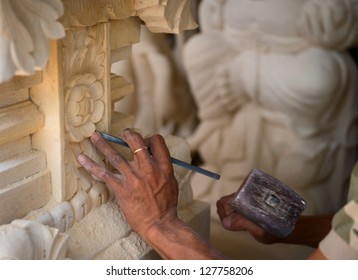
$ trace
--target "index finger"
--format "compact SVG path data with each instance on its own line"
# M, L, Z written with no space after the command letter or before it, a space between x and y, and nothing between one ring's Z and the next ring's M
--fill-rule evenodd
M90 158L84 154L80 154L78 157L78 161L86 170L100 181L105 183L108 186L114 188L114 186L121 186L121 176L119 175L117 176L112 173L107 169L95 162Z
M106 158L111 164L116 169L123 174L131 174L131 171L129 166L126 160L115 150L109 144L98 132L94 132L91 136L91 141L94 145Z

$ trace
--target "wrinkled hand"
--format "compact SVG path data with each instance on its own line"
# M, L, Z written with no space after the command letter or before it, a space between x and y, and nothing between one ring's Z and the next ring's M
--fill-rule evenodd
M122 134L122 138L129 144L131 151L136 151L133 156L133 160L127 160L116 151L96 132L91 136L91 140L94 145L106 158L113 167L119 171L119 174L112 172L96 163L91 159L85 155L81 154L78 158L79 163L89 172L103 182L114 191L118 203L127 221L136 232L145 238L146 233L154 224L177 219L178 184L174 176L174 173L168 149L162 136L156 135L144 140L141 135L129 129L125 129ZM148 149L151 150L152 155L149 154Z
M253 223L242 215L234 212L234 211L231 205L235 197L235 193L221 198L217 202L217 212L221 220L221 222L224 228L231 231L246 231L254 238L261 243L266 244L271 244L277 242L279 239L272 235L268 233L263 229L257 225Z

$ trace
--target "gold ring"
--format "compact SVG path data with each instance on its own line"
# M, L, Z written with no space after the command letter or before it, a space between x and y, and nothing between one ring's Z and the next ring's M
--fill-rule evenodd
M133 150L133 154L135 154L140 151L145 150L148 148L146 147L143 147L139 148L134 151Z

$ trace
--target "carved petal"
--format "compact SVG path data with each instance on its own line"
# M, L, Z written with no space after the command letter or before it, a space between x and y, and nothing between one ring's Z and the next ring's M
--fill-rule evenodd
M2 38L0 41L0 58L7 57L10 51L11 59L1 60L1 64L6 63L0 70L0 83L12 77L15 73L20 74L32 74L36 68L42 68L47 60L49 51L49 39L57 39L61 38L65 35L64 30L61 24L57 22L58 18L62 15L63 11L61 0L0 0L0 35Z
M59 17L62 16L64 12L64 8L61 1L45 0L43 0L41 1L46 2L49 6L50 4L56 13L57 17L57 18L61 18Z
M93 123L95 123L99 122L102 118L104 114L105 106L105 104L101 101L96 101L94 105L94 112L91 114L90 119Z
M1 60L0 67L0 82L8 80L12 77L16 70L16 68L12 60L10 53L10 44L8 44L8 39L3 37L4 36L0 36L0 62Z
M71 204L67 201L65 201L58 205L57 205L55 209L51 211L51 214L53 218L54 224L54 226L60 230L62 232L64 232L68 230L73 225L74 221L74 215L73 210Z
M76 78L76 84L80 85L85 85L89 86L96 82L96 78L93 74L87 73L83 75L78 75Z
M21 39L15 38L14 37L14 41L10 42L10 48L11 56L16 67L18 73L32 73L34 70L36 64L34 59L31 54L32 50L33 50L31 46L31 48L21 47L15 40L19 41L20 41L20 44L24 46L28 45L32 46L32 40L29 35L27 31L19 24L17 28L18 28L18 33L22 35L20 35Z
M90 174L85 170L83 168L79 168L80 177L79 178L79 186L82 190L87 191L89 190L91 186L92 178Z
M73 100L69 100L68 104L67 102L66 112L67 118L71 118L76 117L79 111L80 107L78 103Z
M73 166L70 164L71 168L67 171L66 169L67 174L66 175L66 188L65 199L68 200L72 198L76 192L77 190L77 181L76 174L75 174Z
M99 183L93 183L93 185L90 190L89 193L92 205L93 208L98 207L102 204L106 203L108 200L108 191L106 187L103 184Z
M91 85L90 90L91 94L93 99L96 100L100 99L103 95L103 88L101 83L96 81L96 82Z
M72 142L78 142L82 141L84 137L80 129L80 128L75 127L71 126L69 126L69 141Z
M90 140L88 139L84 139L80 144L80 149L81 153L82 151L86 154L92 158L95 153L95 149L94 149L92 144ZM79 155L79 154L80 153L76 154ZM79 166L81 166L80 163Z
M80 128L80 130L83 136L86 137L90 137L94 132L96 128L94 124L92 122L88 121L87 122L83 124Z
M74 210L75 220L78 221L82 220L88 213L91 209L91 201L88 194L84 191L80 191L80 192L76 194L74 198L71 199L71 204Z
M80 125L83 121L83 117L79 115L77 115L75 116L67 119L68 121L72 126L76 127L80 126Z
M86 93L87 88L84 86L76 86L70 90L70 99L74 99L73 100L78 102L82 100L84 97Z

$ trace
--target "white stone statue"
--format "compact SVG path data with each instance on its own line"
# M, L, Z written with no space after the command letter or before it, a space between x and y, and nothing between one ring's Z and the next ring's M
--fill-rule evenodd
M64 259L66 258L68 243L68 234L60 233L58 229L49 227L42 224L27 220L14 220L12 223L0 226L0 259L24 260L47 260Z
M135 84L135 91L133 95L128 96L123 100L116 103L115 108L118 112L124 112L133 114L135 118L134 126L140 129L144 135L149 135L155 133L159 133L163 135L175 135L186 137L192 133L197 123L195 103L190 92L187 81L184 76L176 61L169 43L169 39L165 33L153 33L145 26L141 26L141 41L133 45L130 59L116 63L112 65L112 71L116 74L125 76L127 80Z
M200 125L188 141L194 151L198 151L204 162L204 167L222 175L222 179L217 182L194 174L192 178L194 197L212 202L213 223L217 221L215 203L220 197L237 191L242 181L252 168L259 168L276 177L303 195L308 203L306 214L323 214L338 210L346 197L346 185L357 157L358 75L355 63L345 50L357 43L358 17L358 0L203 0L200 9L200 25L202 32L191 39L184 47L184 62L191 88L199 108ZM212 234L223 240L222 236L213 227Z
M9 79L15 74L28 75L33 74L35 70L44 68L48 61L49 49L49 39L59 39L65 36L64 28L58 20L63 14L63 3L59 0L34 0L30 1L14 0L0 0L0 83Z

